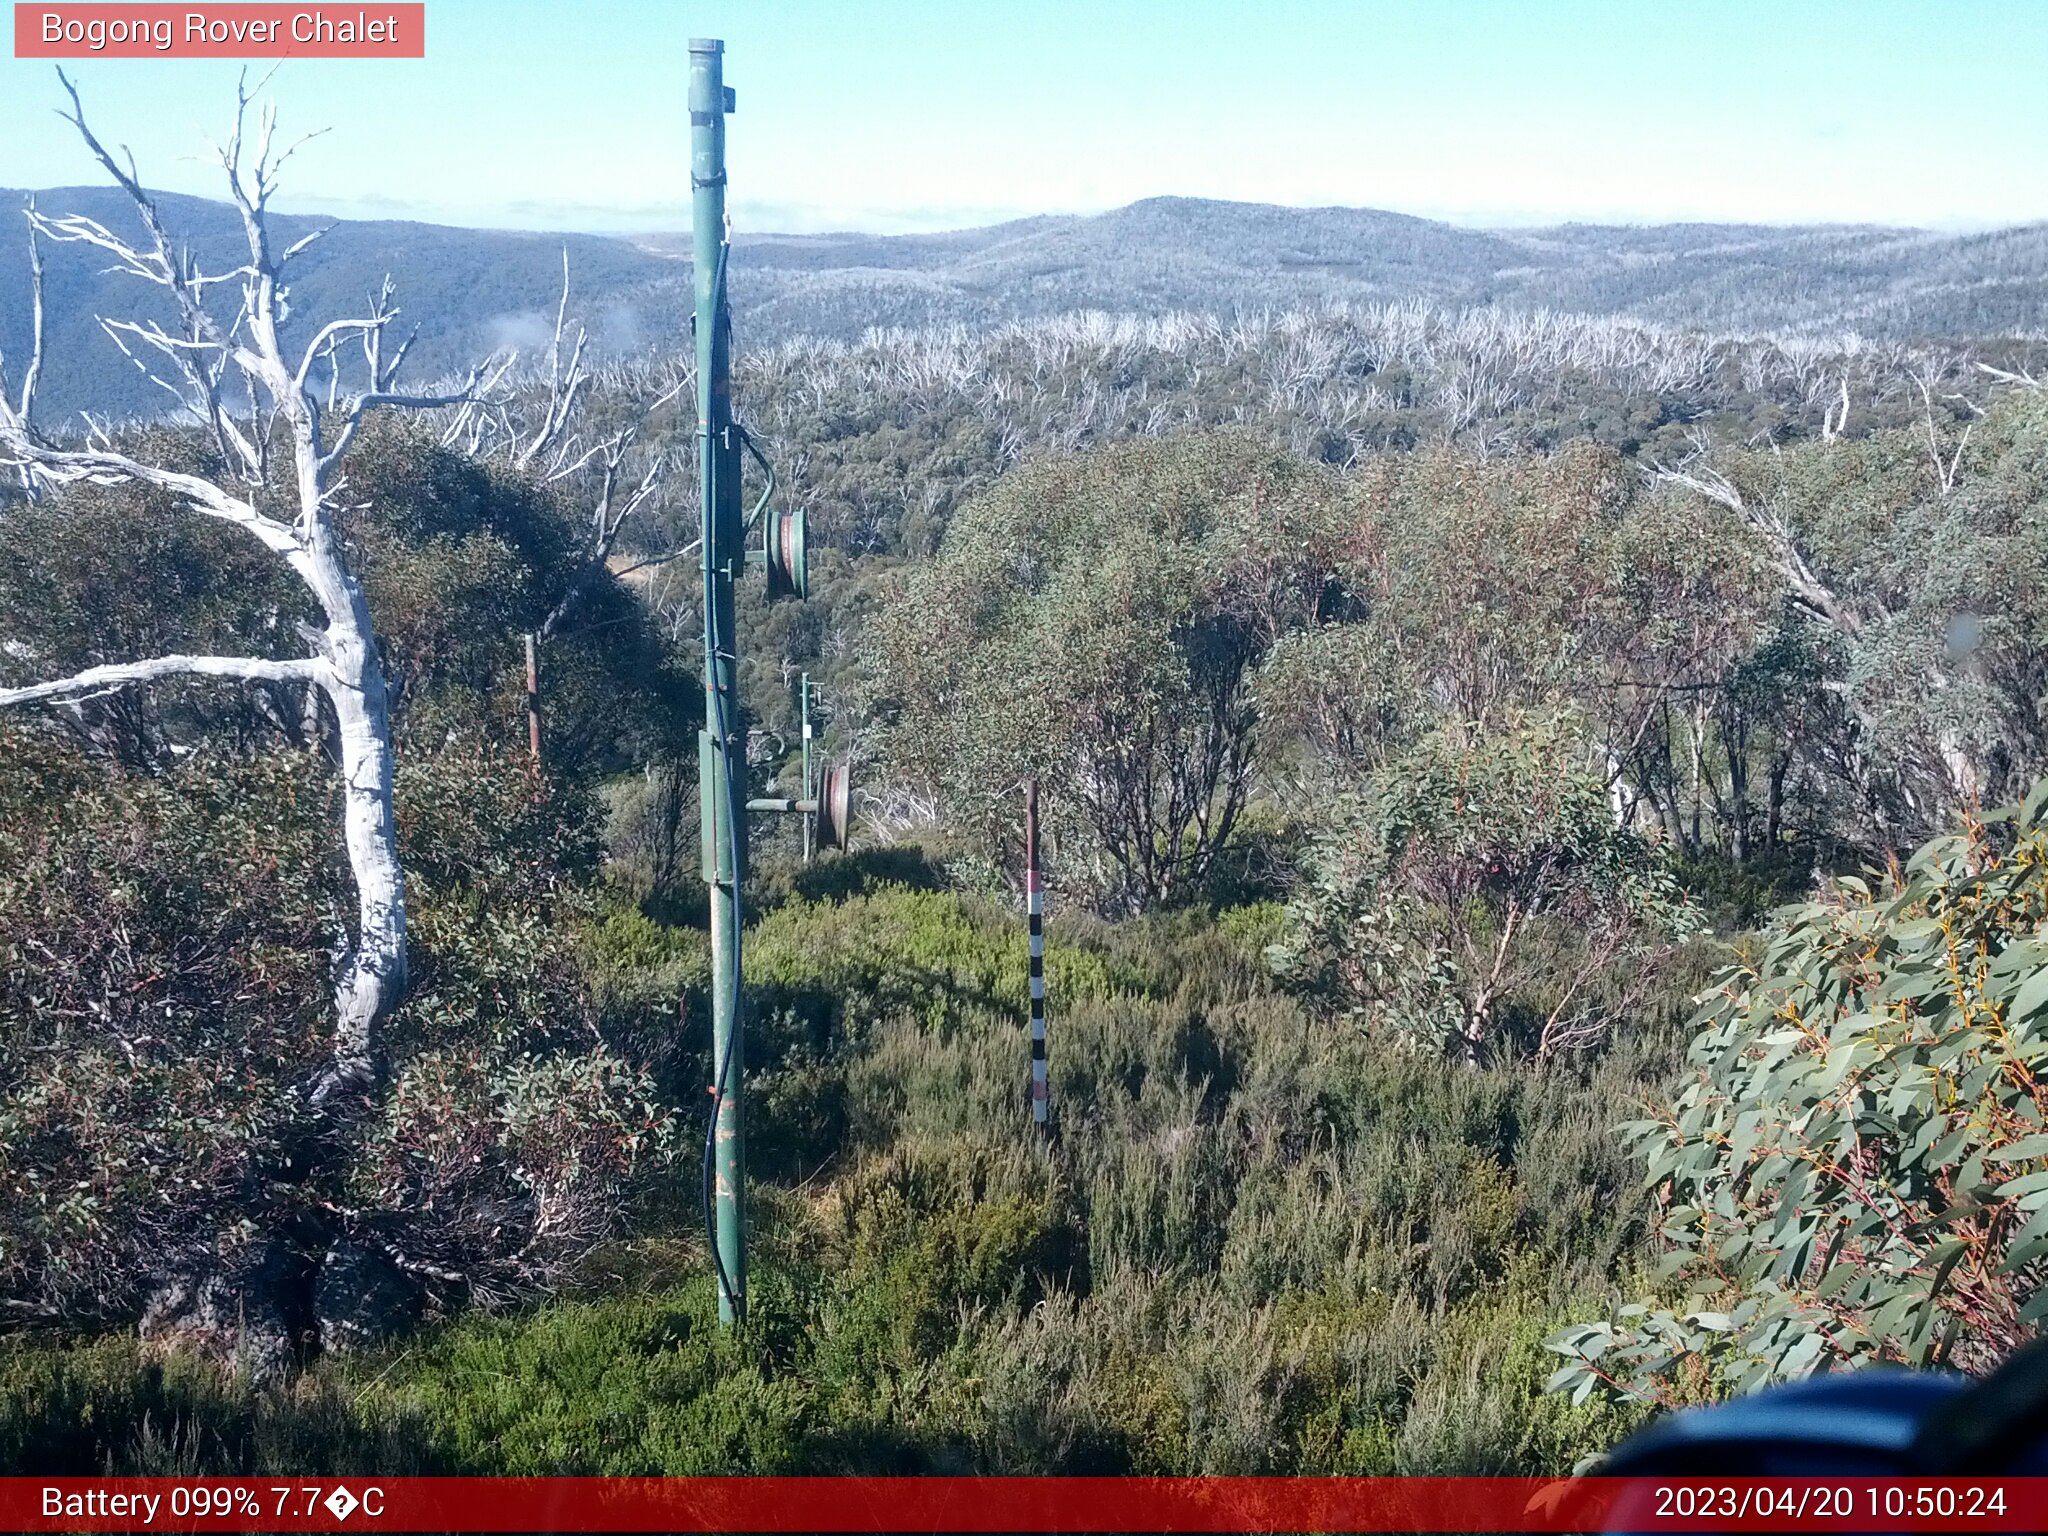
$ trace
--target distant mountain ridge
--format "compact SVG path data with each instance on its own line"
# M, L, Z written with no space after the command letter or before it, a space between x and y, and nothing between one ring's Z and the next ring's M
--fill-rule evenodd
M811 335L852 339L873 326L983 325L1085 308L1130 313L1420 301L1453 308L1483 305L1612 314L1713 331L1857 331L1877 339L2033 333L2048 323L2048 224L1961 235L1876 226L1570 225L1531 230L1478 230L1375 209L1285 207L1160 196L1097 215L1051 215L938 234L739 234L731 286L743 346ZM587 320L600 356L678 347L687 331L688 237L531 234L383 220L339 221L300 259L292 306L299 317L328 317L357 306L391 272L409 325L419 323L415 378L452 373L493 348L516 344L529 356L545 347L568 249L574 313ZM81 246L50 250L44 407L56 418L86 408L118 415L157 412L166 398L99 334L93 315L131 315L147 290ZM227 205L169 194L158 199L168 228L216 265L234 264L240 225ZM0 225L0 349L18 368L29 341L29 309L23 225ZM47 211L87 213L125 234L138 222L118 190L90 186L37 193ZM279 233L292 239L331 221L281 215ZM28 194L0 191L0 205L19 205Z

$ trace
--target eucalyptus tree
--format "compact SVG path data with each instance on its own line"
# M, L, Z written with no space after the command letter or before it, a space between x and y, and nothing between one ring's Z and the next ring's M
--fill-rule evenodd
M936 560L917 569L880 615L875 653L877 701L889 722L881 748L894 780L934 799L947 819L976 833L1003 859L1017 854L1017 782L1031 773L1041 778L1056 868L1108 909L1130 911L1174 901L1199 889L1237 829L1262 759L1256 671L1280 637L1316 619L1326 597L1338 508L1335 480L1316 465L1238 433L1138 440L1024 465L955 517Z
M141 451L89 417L83 434L54 434L36 420L35 389L44 362L40 327L17 395L0 385L0 451L32 495L68 485L138 485L170 496L185 512L237 528L295 577L316 603L324 627L302 626L303 654L292 656L168 654L105 665L0 691L0 705L60 704L163 679L198 678L316 688L333 712L342 791L344 840L356 894L356 930L334 985L333 1057L307 1088L312 1104L371 1085L379 1069L378 1029L404 993L407 977L406 891L393 816L394 763L389 694L365 593L336 522L343 464L367 416L381 409L433 410L475 399L488 385L479 371L458 389L404 393L395 384L411 340L398 341L390 280L361 312L312 325L291 315L289 274L318 232L280 248L267 220L280 171L298 145L278 146L273 108L259 110L249 144L251 97L238 86L232 134L216 152L244 237L247 258L228 270L209 270L170 234L135 168L109 151L89 127L75 86L59 73L71 105L65 115L94 158L134 204L145 238L133 242L87 216L28 209L37 312L42 307L39 239L88 246L170 301L176 324L147 319L100 320L108 340L167 393L179 418L200 437L211 470L199 471ZM288 325L307 339L288 348Z
M1582 722L1561 716L1448 723L1379 765L1362 790L1332 796L1309 849L1281 939L1267 957L1291 985L1373 1030L1450 1050L1474 1064L1518 1044L1543 1057L1596 1045L1646 1007L1675 951L1698 930L1699 918L1657 845L1614 822L1604 781L1585 761Z
M1802 444L1783 452L1751 449L1701 453L1684 465L1652 469L1655 477L1732 513L1771 569L1787 606L1824 660L1818 684L1842 719L1837 741L1800 743L1808 757L1828 753L1881 840L1896 846L1923 835L1960 807L2019 793L2048 763L2048 731L2040 703L2048 688L2048 621L2040 575L2048 566L2042 509L2048 505L2048 395L2024 389L1950 411L1928 396L1921 425Z

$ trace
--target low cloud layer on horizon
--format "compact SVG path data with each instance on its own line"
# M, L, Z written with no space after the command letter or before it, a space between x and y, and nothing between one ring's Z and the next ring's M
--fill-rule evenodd
M630 207L539 201L467 206L397 198L306 194L278 198L279 211L365 220L398 220L470 228L609 235L675 233L687 228L690 212L683 201ZM739 198L731 205L734 224L743 231L761 234L864 233L882 235L932 233L982 227L1037 216L1099 214L1121 205L1033 209L999 204L891 207L833 205L793 200ZM1385 210L1470 228L1539 228L1566 224L1649 225L1692 223L1779 225L1839 222L1822 219L1796 221L1701 210L1671 217L1615 209L1555 210L1398 207ZM2012 227L1992 220L1928 221L1902 226L1953 234ZM1198 193L1163 192L1157 195L1204 196ZM1378 206L1363 204L1324 204L1299 206Z

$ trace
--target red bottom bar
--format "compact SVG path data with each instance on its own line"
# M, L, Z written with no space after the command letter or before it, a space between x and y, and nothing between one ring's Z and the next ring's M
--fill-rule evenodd
M758 1532L878 1533L883 1532L1494 1532L1947 1531L2036 1532L2048 1530L2048 1478L1971 1479L1041 1478L648 1478L644 1479L326 1478L157 1479L0 1477L0 1528L17 1531Z

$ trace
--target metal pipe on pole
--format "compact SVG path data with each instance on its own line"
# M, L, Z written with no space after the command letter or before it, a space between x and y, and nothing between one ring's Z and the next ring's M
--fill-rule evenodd
M699 776L703 876L710 888L713 1042L713 1121L706 1148L706 1179L720 1318L726 1325L744 1319L746 1300L743 1104L744 1077L740 893L746 861L744 724L738 696L735 584L746 562L740 507L740 446L731 415L730 322L724 294L727 260L725 118L736 104L722 77L723 41L693 38L689 45L688 107L690 112L695 353L704 611L705 729L700 733Z

